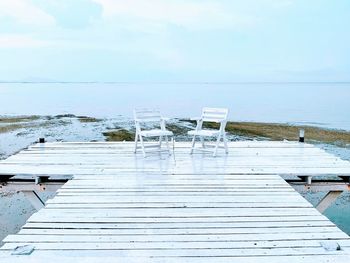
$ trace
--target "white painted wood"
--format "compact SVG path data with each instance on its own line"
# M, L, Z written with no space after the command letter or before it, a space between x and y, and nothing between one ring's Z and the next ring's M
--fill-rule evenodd
M32 255L24 257L19 257L9 256L7 252L0 252L0 256L5 262L18 263L28 262L43 263L49 262L56 263L69 262L100 263L125 262L125 257L121 257L114 254L112 250L72 251L60 251L60 256L55 253L55 257L52 257L52 251L38 250ZM348 255L336 255L328 256L311 254L313 255L307 255L299 256L295 255L275 256L271 257L251 256L248 257L240 256L219 257L215 258L215 262L220 263L236 262L243 263L276 263L287 262L308 263L312 262L325 263L348 263ZM172 263L205 263L210 262L213 258L201 257L163 257L159 258L143 256L142 255L136 256L129 255L127 261L131 263L165 263L163 262Z
M144 172L155 172L183 174L221 174L225 173L240 174L256 174L307 175L313 176L325 174L336 175L349 175L350 166L348 162L343 161L311 145L285 142L230 142L231 154L213 160L205 154L195 153L192 158L188 158L185 146L189 147L188 143L181 143L175 148L176 160L165 155L161 158L157 156L151 156L145 159L132 156L132 143L88 143L87 145L79 143L58 143L50 144L46 147L38 148L34 151L23 151L17 155L1 163L0 174L8 174L13 173L22 174L74 174L78 175L93 174L110 174L131 173L141 168ZM50 147L50 145L57 145L57 147ZM133 161L129 162L131 157Z
M194 150L208 151L213 153L213 156L216 157L219 146L222 139L224 145L225 153L228 154L228 142L226 136L225 127L226 127L229 110L225 108L202 108L202 114L200 118L196 119L197 123L196 129L188 132L188 135L193 136L191 150L190 154L193 154ZM203 129L203 122L213 122L220 123L220 126L218 130ZM214 137L216 142L212 147L205 143L205 137ZM202 147L198 148L195 147L196 141L196 137L199 137Z
M43 216L37 214L33 214L28 220L28 222L53 222L63 223L68 221L74 223L90 223L94 222L99 223L116 223L120 224L131 223L172 223L219 223L227 222L242 223L247 223L247 226L251 227L256 224L259 226L259 223L274 222L277 224L280 222L304 222L306 226L311 223L315 221L320 221L327 222L332 224L327 218L320 214L311 216L296 216L298 215L290 216L271 216L267 217L263 216L257 216L227 217L220 216L202 217L158 217L154 218L150 217L121 217L117 218L107 217L89 217L87 216L83 218L73 217L66 218L61 215L56 215L54 221L51 218ZM26 228L26 225L23 227Z
M347 262L349 256L350 238L315 209L278 175L307 176L350 174L350 164L311 145L292 142L237 142L229 143L230 154L215 159L204 153L187 154L190 143L178 143L175 148L175 156L170 157L166 154L150 155L145 159L132 153L133 143L58 143L48 143L40 148L35 145L0 163L0 172L11 174L21 172L23 177L37 175L74 175L73 179L60 188L54 199L48 201L45 208L31 216L26 224L18 234L9 236L0 252L8 262L17 262L18 257L5 258L16 246L30 244L36 247L32 255L26 256L25 261L41 262L46 257L48 263L62 257L60 263L76 261L95 262L139 262L289 262ZM326 251L320 244L325 241L337 242L343 251Z
M109 208L113 209L118 208L178 208L182 207L193 208L224 208L228 209L235 208L254 208L252 207L261 208L280 208L284 207L289 208L294 208L301 207L303 208L312 206L306 204L302 205L281 203L269 204L264 203L260 204L249 204L244 203L240 204L223 204L219 203L209 204L192 204L184 203L180 204L176 203L160 203L144 204L146 203L139 204L135 204L129 205L131 204L99 203L94 203L90 204L84 203L76 203L70 204L66 203L52 204L46 205L47 209L69 208L73 209L80 208L90 209L99 208L104 208L108 209Z
M225 256L229 257L234 255L239 256L243 255L248 256L268 256L299 255L340 255L348 255L347 251L325 251L325 249L321 247L310 247L274 248L275 249L267 248L240 248L213 249L209 248L201 249L149 249L119 250L113 248L114 246L109 243L96 245L97 244L82 243L84 244L78 243L34 243L35 248L41 250L72 250L72 247L82 250L88 249L93 250L107 250L105 249L113 250L113 255L121 257L135 256L154 257L221 257ZM3 249L13 249L17 245L10 243L6 243ZM17 243L20 245L24 245L27 243Z
M113 242L113 238L108 238L108 236L103 236L99 243L106 243L105 249L107 247L115 249L126 249L130 250L145 249L196 249L219 248L223 249L226 248L268 248L305 247L320 247L321 240L311 240L295 241L291 240L285 241L260 241L256 242L248 241L231 241L203 242L192 242L190 241L185 243L177 242L149 242L145 244L136 242L135 243L117 242ZM87 247L84 248L89 250L89 243L94 243L96 239L94 236L78 236L42 235L36 235L37 240L36 243L52 242L51 243L57 242L70 243L74 247L78 243L86 243ZM23 242L33 243L33 241L26 235L11 235L4 240L8 243ZM346 239L339 239L337 242L343 247L350 247L350 242Z
M108 236L98 236L100 239L98 248L93 248L90 243L96 242L96 237L92 236L63 236L55 235L57 236L38 235L36 236L37 240L35 242L26 235L15 235L6 238L5 242L10 243L20 242L37 243L44 247L44 243L64 243L63 246L51 247L51 249L56 250L67 249L68 245L70 245L77 250L81 249L85 250L90 249L120 249L131 250L154 249L160 250L161 249L231 249L235 248L248 249L275 248L296 248L298 247L319 248L321 240L308 240L298 241L291 240L283 241L285 240L277 241L259 241L255 243L251 241L231 241L205 242L188 242L184 243L178 242L157 242L139 243L113 242L113 237L108 239ZM341 247L346 248L350 247L350 243L349 240L341 239L337 241ZM78 244L80 243L86 243L86 248ZM10 249L11 245L9 245L6 249Z
M250 236L251 240L254 240L254 235L258 234L263 235L268 234L272 235L285 234L291 235L303 233L305 237L309 234L316 234L337 233L337 227L315 227L307 229L308 228L294 228L290 227L286 228L254 228L236 229L220 227L192 228L167 228L169 229L161 228L152 228L134 229L118 228L116 227L109 232L104 230L104 235L99 231L100 238L97 241L95 236L85 236L85 239L77 239L73 242L85 241L94 242L105 242L110 241L117 242L119 239L119 235L191 235L223 235L236 234L238 239L242 235ZM34 241L30 235L15 235L9 237L4 240L6 242L21 242L18 237L22 237L22 242L30 241L34 242L41 242L37 235ZM68 234L67 234L60 239L70 242ZM92 229L90 234L98 232L96 231ZM85 233L90 233L89 231L85 231ZM80 233L84 233L84 231L80 231ZM64 233L65 231L60 232ZM90 237L90 240L87 239Z
M161 229L165 228L172 229L203 228L229 228L233 231L252 231L263 232L263 229L274 231L290 231L299 232L297 231L304 232L313 231L319 227L336 227L333 223L328 220L311 220L299 221L288 221L287 216L285 221L270 220L272 221L258 221L259 217L254 222L248 221L245 222L241 221L237 222L226 220L228 221L218 219L212 222L156 222L152 221L146 222L119 222L117 218L114 222L104 222L104 220L96 219L89 222L64 222L54 223L50 221L45 222L31 218L21 231L18 234L44 234L44 232L34 232L38 229L64 229L142 229Z
M179 170L178 173L183 175L191 173L207 175L215 173L218 175L223 175L228 173L233 174L243 174L247 175L254 174L259 174L263 175L274 174L297 176L306 176L304 175L313 176L327 175L346 176L350 176L350 168L345 168L329 167L325 168L305 167L253 167L255 168L244 167L230 168L220 167L216 169L212 167L205 166L203 167L189 167ZM66 175L80 175L96 173L97 177L99 175L126 173L134 170L136 168L110 167L90 167L84 166L78 167L74 166L52 165L48 166L48 165L35 166L31 165L26 166L12 165L0 166L0 174L7 175L17 174L26 175L30 175L34 174L39 175L55 175L59 174ZM157 168L149 166L144 168L144 171L148 173L152 172L160 174L173 174L177 171L173 167L168 169L160 167Z
M163 118L159 110L143 109L134 109L134 119L136 128L134 153L136 153L138 149L141 149L144 157L146 157L146 147L150 145L144 144L144 138L155 137L159 137L159 143L155 144L156 149L153 150L159 152L163 151L162 146L163 138L166 145L166 150L170 155L170 148L169 144L168 137L173 136L173 132L166 130L166 118ZM145 123L158 123L160 128L156 128L145 130L142 125ZM138 148L138 142L142 145Z
M311 208L232 208L228 209L220 208L193 208L189 209L185 208L131 208L127 209L123 208L93 209L88 209L89 214L86 216L87 210L83 208L77 209L58 209L43 209L36 214L45 217L55 217L55 215L62 214L62 217L78 217L82 218L91 217L135 217L141 215L145 217L197 217L224 216L228 217L251 216L291 216L295 215L304 216L316 215L320 212Z
M102 230L91 229L82 231L80 231L69 229L63 231L58 229L54 230L50 230L50 235L33 235L32 240L26 235L18 235L13 241L10 235L10 243L6 243L13 247L16 245L22 245L26 243L38 243L51 241L57 246L56 249L63 249L60 245L66 243L76 242L78 244L69 246L64 249L74 250L82 247L78 243L92 243L97 247L102 245L99 243L121 243L126 242L137 243L142 242L153 243L162 242L171 244L174 242L179 242L183 243L192 242L252 242L272 241L276 242L291 241L300 241L325 240L328 238L336 240L349 240L345 234L328 232L322 233L296 233L266 234L262 233L240 234L197 234L193 235L189 234L159 235L152 234L145 232L145 234L129 235L121 235L110 229ZM26 241L17 241L22 236L26 236ZM6 250L6 246L1 248ZM49 249L55 249L53 246ZM109 230L111 234L107 234ZM289 238L285 238L287 234Z
M100 142L63 142L59 141L57 142L46 142L45 147L49 146L56 147L65 147L72 146L77 147L75 146L84 147L120 147L118 148L127 147L133 147L133 142L120 142L116 141L107 143L102 141ZM229 142L236 145L240 145L244 147L259 147L263 145L267 145L268 147L279 146L298 146L306 148L315 147L314 145L310 144L299 143L298 141L256 141L241 141ZM40 148L40 144L34 144L29 147L32 148ZM179 145L188 145L188 143L179 141ZM200 119L201 117L196 118Z

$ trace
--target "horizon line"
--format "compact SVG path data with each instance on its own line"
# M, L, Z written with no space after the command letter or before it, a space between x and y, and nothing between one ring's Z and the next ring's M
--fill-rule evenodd
M0 81L0 84L282 84L280 83L287 84L303 84L307 83L316 84L332 84L330 83L346 84L350 83L350 79L349 81Z

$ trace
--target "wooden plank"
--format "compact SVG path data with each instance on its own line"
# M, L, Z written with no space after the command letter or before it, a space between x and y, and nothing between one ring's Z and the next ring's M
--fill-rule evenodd
M100 208L102 209L89 209L88 216L86 209L45 209L38 212L37 215L45 216L54 218L54 216L60 214L64 217L80 217L84 218L89 217L136 217L142 215L145 217L197 217L220 216L237 216L235 217L244 216L282 216L301 215L305 216L312 215L318 215L318 211L314 209L308 208L233 208L228 209L222 208L193 208L189 209L185 208L138 208L136 209L132 208L128 209L120 208L110 208L106 209Z
M176 195L174 196L166 195L160 199L159 196L147 196L143 195L135 196L136 195L128 196L101 196L97 195L87 196L81 195L80 193L76 196L64 196L60 195L53 199L48 201L47 204L62 203L62 202L69 203L129 203L189 203L200 204L221 203L225 204L230 203L240 204L245 203L263 203L268 204L289 203L289 202L297 204L310 204L303 200L302 197L295 195L295 194L290 197L285 196L282 200L275 197L276 196L259 196L258 201L257 200L257 195L249 196L244 196L238 195L237 197L227 196L218 196L214 195L213 197L203 199L203 196L196 196L192 195L186 196ZM269 194L263 193L267 195Z
M348 251L327 251L321 247L294 247L290 248L256 248L210 249L207 248L203 249L143 249L128 251L114 249L113 254L120 257L127 257L132 255L137 256L162 257L221 257L225 256L232 257L245 255L246 256L272 256L295 255L348 255ZM81 243L34 243L35 248L38 250L82 250L86 249L93 250L101 250L111 249L107 247L114 247L109 244L111 243L95 245L97 244ZM10 243L6 243L3 249L7 250L15 248L17 244ZM19 246L27 244L25 243L18 243Z
M72 222L68 222L56 223L51 221L43 222L32 219L26 223L23 229L33 229L37 228L46 229L114 229L142 229L146 228L151 229L157 229L166 228L170 229L175 228L180 228L184 229L189 228L214 228L227 227L233 229L235 228L241 231L246 231L246 229L253 232L256 228L258 232L262 228L276 229L276 231L280 231L283 228L287 228L291 231L297 231L298 226L304 233L308 228L323 227L336 227L333 223L328 220L318 221L314 220L296 221L247 221L243 222L227 221L218 219L212 222L154 222L150 220L147 222L119 222L117 218L114 223L108 222L107 223L102 220L97 219L87 223L80 221L76 223ZM21 233L26 234L28 232L19 232Z
M47 142L44 144L34 144L28 148L57 147L109 147L128 148L132 148L135 144L132 142ZM228 142L228 146L234 148L241 147L245 148L254 147L287 147L310 148L315 148L315 146L311 144L295 142L291 141L237 141L233 142ZM188 148L189 143L185 142L176 142L176 147L183 147Z
M334 166L339 168L346 167L350 167L348 162L336 159L325 158L319 157L317 161L310 159L293 158L289 157L277 158L273 157L265 158L259 158L255 156L243 158L241 157L226 158L226 165L224 161L222 161L222 165L229 167L238 167L250 165L251 166L260 166L264 167L275 166L293 166L291 167L318 165L325 167L330 167ZM20 158L3 161L0 163L5 166L17 165L24 166L46 165L47 166L53 165L74 166L78 166L99 167L97 166L116 167L120 166L127 167L135 167L135 163L130 163L125 164L124 162L129 160L129 158L118 158L118 160L110 160L94 158L94 160L84 159L74 159L76 158L66 159L58 157L54 158L48 158L37 160L34 159L28 160ZM192 162L177 160L176 164L182 166L192 166L197 162L194 159ZM140 161L145 167L157 165L157 162L141 160ZM212 165L221 165L217 162L213 162L213 160L208 160L202 164L207 166ZM171 162L167 162L167 166L173 167L176 163ZM198 160L198 164L202 162L202 160Z
M152 235L156 236L171 235L188 235L186 236L195 235L237 235L237 239L242 235L247 235L254 241L254 234L257 235L262 236L266 234L278 236L278 234L287 234L292 236L297 233L299 238L303 233L306 238L310 234L321 234L330 233L337 234L337 227L330 227L294 228L289 227L287 228L251 228L253 229L245 228L244 229L217 227L207 227L205 228L154 228L132 229L121 228L107 229L111 231L93 229L85 230L79 229L80 234L84 233L92 235L89 240L89 237L80 238L77 242L85 241L88 242L97 242L118 241L120 235L126 236L141 235ZM35 236L34 241L32 236L34 231L32 231L30 235L22 235L24 242L31 240L35 242L39 241L38 236ZM68 231L62 230L56 232L64 234L63 239L67 241L70 229L66 230ZM10 242L19 242L15 234L16 239L6 238L5 242L13 241ZM98 239L93 235L98 233L99 237ZM346 236L342 235L344 239ZM51 232L50 236L52 236Z
M164 192L170 193L171 192L178 192L207 193L219 192L222 193L230 193L233 195L241 194L244 195L266 195L264 196L274 195L277 193L286 193L289 197L293 192L289 189L285 189L281 187L269 189L267 186L268 193L261 188L237 189L239 188L218 188L220 187L212 188L208 188L202 187L198 189L194 187L178 187L174 189L170 187L166 187L162 190L154 189L150 188L126 189L114 188L110 189L104 188L95 188L93 189L85 187L80 187L78 188L69 188L59 189L58 197L70 195L72 196L76 195L85 196L96 196L100 195L107 196L116 196L122 193L133 192L145 192L149 193L151 192L155 193Z
M285 196L282 200L277 198L273 194L271 197L270 193L265 193L263 192L259 195L253 193L249 196L250 195L244 196L238 195L237 197L215 196L208 199L203 199L203 197L189 196L184 196L178 195L174 196L166 195L161 199L157 196L149 196L139 195L125 196L123 195L119 196L114 194L98 195L98 193L91 193L86 194L82 193L77 193L77 195L64 195L60 194L54 199L48 201L47 203L51 204L56 203L177 203L200 204L221 203L225 204L232 203L236 204L247 203L284 203L284 204L288 203L309 204L306 202L301 197L294 194L289 196ZM258 202L257 200L257 196L259 196Z
M258 167L254 168L250 167L233 168L231 169L219 168L215 169L209 167L203 172L196 170L192 166L176 172L180 174L187 174L192 171L195 174L212 174L214 171L217 175L230 173L233 174L269 174L292 175L296 176L300 175L315 176L323 175L350 176L350 169L346 168L320 168L298 167L295 168L291 167L286 167L264 168ZM121 167L117 168L107 167L88 167L84 166L80 167L68 166L64 167L60 166L27 166L7 165L6 167L2 166L0 168L0 174L26 174L30 175L34 174L39 175L54 175L61 174L65 175L82 174L89 174L93 173L100 174L117 174L120 172L127 172L135 169ZM163 169L148 167L150 168L145 168L145 171L153 172L169 173L171 174L175 172L173 169Z
M217 196L228 196L232 199L242 197L246 198L248 196L254 196L255 201L259 197L263 198L264 197L268 197L272 198L276 198L281 195L280 192L259 192L253 193L235 192L213 191L201 191L197 192L185 191L158 191L160 192L154 191L151 192L147 191L132 191L128 192L124 191L125 192L119 192L111 194L112 193L95 193L85 194L85 196L114 196L116 198L120 196L145 196L143 197L150 196L157 196L158 198L162 198L165 196L199 196L211 198ZM59 196L70 196L79 195L84 196L82 193L75 194L73 193L60 193ZM294 192L286 192L283 196L287 197L291 196L294 197Z
M102 236L98 243L101 249L127 250L158 249L204 249L213 248L221 249L248 248L260 249L261 248L277 248L310 247L320 247L320 243L323 240L298 240L296 241L292 240L270 241L231 241L203 242L168 242L149 242L145 244L141 242L130 243L126 242L113 242L113 240L109 239L105 236ZM84 248L79 249L90 249L94 250L89 243L95 243L97 238L94 236L66 236L54 235L50 236L46 235L36 235L37 241L35 242L27 237L29 235L10 235L5 240L6 243L26 242L31 243L63 243L73 245L69 250L74 250L76 243L83 243L88 245ZM340 239L336 241L344 248L350 247L350 243L348 239ZM62 249L59 245L55 250ZM10 247L5 248L3 249L10 249ZM54 250L53 246L51 246ZM66 250L67 246L65 246Z
M35 248L32 258L36 262L44 256L52 258L74 256L74 261L81 256L87 256L84 260L99 259L113 256L113 261L137 260L153 262L162 262L174 259L178 262L207 262L212 260L226 262L237 259L241 262L276 262L295 259L300 262L343 260L340 255L349 256L350 238L315 209L289 186L279 175L307 176L328 175L350 175L350 164L311 145L292 142L234 142L229 144L231 154L213 158L205 154L188 155L189 143L177 143L172 157L155 155L145 159L132 153L133 143L58 143L35 145L0 163L0 173L21 173L25 176L40 175L74 175L73 179L64 185L55 198L48 201L44 209L30 217L27 223L17 235L9 235L1 251L9 251L20 245L33 244ZM326 240L336 241L342 247L341 251L327 251L320 243Z
M236 204L232 203L230 204L212 203L208 204L178 203L154 203L150 204L146 203L136 204L127 204L111 203L107 204L101 203L94 203L90 204L84 203L74 203L72 204L68 203L58 203L50 204L46 205L46 209L53 209L64 208L73 209L82 208L89 209L104 208L108 209L109 208L113 209L118 208L180 208L184 207L189 208L224 208L228 209L235 208L297 208L301 208L312 207L312 205L305 204L301 205L297 204L298 203L292 204L278 203L274 204L258 203L259 204L251 203Z
M38 250L32 255L24 257L18 256L10 256L7 252L0 253L1 257L5 262L18 263L28 262L29 261L37 263L43 263L50 262L54 263L71 262L74 260L76 262L92 263L121 262L125 262L126 260L131 263L165 263L163 262L172 263L206 263L212 260L212 258L202 257L163 257L157 258L150 256L146 256L140 255L136 256L128 255L127 259L124 257L119 257L115 255L113 250L91 250L79 251L75 250L71 251L67 250L59 252L58 256L56 252L54 257L52 257L52 251ZM323 254L321 255L305 255L299 256L295 255L273 256L252 256L248 257L240 256L215 257L215 263L226 263L234 261L241 263L278 263L292 261L290 262L305 263L315 262L322 263L348 263L348 255L334 255L328 256Z
M259 225L259 223L272 222L278 223L281 222L305 222L305 226L314 221L324 221L331 223L326 217L320 214L312 216L300 216L296 215L288 216L252 216L243 216L239 217L231 216L224 216L180 217L141 217L143 216L135 217L90 217L86 216L82 218L83 217L64 217L60 214L53 217L48 217L42 216L36 213L31 216L28 220L28 222L56 222L89 223L93 222L102 223L116 223L120 224L129 223L197 223L220 223L225 222L246 223L250 223ZM27 226L25 224L24 228Z
M272 241L276 242L291 241L296 241L300 242L304 241L323 240L328 239L326 238L337 240L349 240L345 234L328 232L322 233L288 233L288 237L284 234L258 234L254 233L250 234L216 234L178 235L152 235L148 234L140 235L119 235L113 234L114 230L109 236L105 231L105 235L101 234L97 231L91 230L80 231L86 234L81 234L74 230L51 230L53 234L47 235L33 235L33 239L28 238L28 235L16 235L17 237L10 243L12 247L21 243L34 243L49 242L57 246L56 248L52 247L49 249L64 249L64 247L60 247L61 244L70 244L69 248L67 245L66 249L75 250L88 249L82 246L78 247L79 243L89 243L101 245L104 243L123 243L127 242L138 243L157 243L162 242L171 244L175 242L185 243L190 242L245 242L255 242ZM23 242L16 240L23 237L27 238ZM7 246L1 248L3 249L10 248ZM73 245L69 243L78 243L78 244ZM8 239L12 240L11 235Z

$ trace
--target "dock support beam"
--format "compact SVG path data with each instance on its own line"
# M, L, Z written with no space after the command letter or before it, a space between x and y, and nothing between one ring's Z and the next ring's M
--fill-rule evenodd
M341 195L343 191L329 191L325 196L319 203L316 207L316 208L319 212L324 213L327 208Z
M45 204L44 202L36 192L37 191L23 191L23 193L26 197L31 203L36 210L38 211L45 206Z
M349 192L350 188L349 177L343 178L342 177L343 181L337 180L309 180L313 178L310 176L297 176L302 180L285 179L294 189L300 193L309 193L326 192L326 194L322 200L315 207L319 212L323 213L343 192Z

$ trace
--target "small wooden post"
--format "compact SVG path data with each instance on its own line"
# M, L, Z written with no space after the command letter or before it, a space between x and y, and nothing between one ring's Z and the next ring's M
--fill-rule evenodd
M302 128L299 132L299 142L304 143L305 141L305 130L303 129Z

